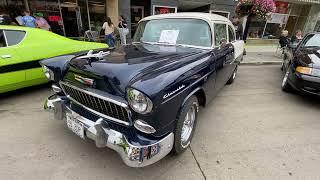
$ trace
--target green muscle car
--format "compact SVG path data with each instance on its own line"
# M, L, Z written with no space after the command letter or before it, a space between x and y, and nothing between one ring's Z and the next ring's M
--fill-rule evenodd
M106 44L99 43L78 41L69 39L51 32L35 28L31 28L16 26L8 26L0 25L0 93L3 93L25 87L46 83L47 79L43 74L39 61L48 58L68 54L74 54L93 49L107 48Z

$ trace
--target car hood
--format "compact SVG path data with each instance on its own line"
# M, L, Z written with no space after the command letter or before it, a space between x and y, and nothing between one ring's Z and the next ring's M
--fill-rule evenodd
M300 52L298 53L302 55L299 57L299 61L304 64L310 67L311 67L315 68L320 69L320 47L316 48L303 48L299 50Z
M124 95L126 87L134 87L134 83L138 81L148 81L148 80L172 71L188 64L195 60L194 56L199 56L204 53L206 53L210 50L205 50L193 48L170 46L155 45L145 44L132 45L122 46L114 50L110 50L110 54L99 60L95 58L80 58L78 57L73 59L69 62L70 67L65 77L65 80L80 84L79 80L75 80L75 75L84 78L94 79L93 89L94 88L102 90L114 95Z

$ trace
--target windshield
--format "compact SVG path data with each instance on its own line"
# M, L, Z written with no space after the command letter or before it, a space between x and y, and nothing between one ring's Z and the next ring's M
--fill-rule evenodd
M134 37L133 41L136 42L157 43L162 44L177 45L175 44L183 45L187 45L207 47L211 47L212 43L211 30L208 23L203 20L195 19L161 19L157 20L153 20L145 21L140 22Z
M320 47L320 34L310 34L312 35L308 35L303 41L301 47L307 47L305 48L312 47Z

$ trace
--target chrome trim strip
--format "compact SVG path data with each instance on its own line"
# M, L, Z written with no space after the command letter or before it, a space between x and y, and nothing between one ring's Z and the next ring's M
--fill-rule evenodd
M71 100L85 109L90 111L95 114L100 116L118 123L123 124L128 126L132 124L131 113L127 106L122 105L122 107L124 107L126 109L128 117L130 122L128 122L115 118L112 117L101 113L94 110L84 105L73 98L67 93L63 86L64 85L72 89L73 88L82 92L86 94L86 93L95 97L98 98L102 99L108 102L109 106L110 104L110 102L106 99L110 99L111 98L105 98L107 97L99 98L102 97L102 96L94 94L88 91L81 89L67 83L60 81L60 82L62 89L69 99ZM88 100L86 97L86 95L84 95L86 100ZM115 100L112 101L116 102ZM120 103L122 104L124 104L125 103ZM111 107L111 105L110 108L112 111ZM77 92L75 90L73 91ZM117 102L119 103L121 102ZM117 103L113 103L115 104ZM88 92L90 93L87 93Z

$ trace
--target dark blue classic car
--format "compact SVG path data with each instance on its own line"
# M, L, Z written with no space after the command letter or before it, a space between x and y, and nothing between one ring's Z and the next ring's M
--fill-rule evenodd
M141 20L133 40L132 44L113 49L106 49L98 52L90 51L79 56L70 55L57 57L45 60L41 62L47 77L53 81L52 89L56 92L46 100L45 109L53 109L56 119L64 119L68 127L81 138L94 140L97 147L108 147L118 152L126 165L133 167L142 167L158 161L171 152L178 154L182 152L189 146L195 130L199 106L206 106L225 84L231 84L235 79L238 65L242 58L243 52L243 41L235 40L235 29L228 19L218 15L199 13L179 13L173 14L151 16Z

